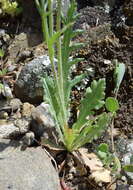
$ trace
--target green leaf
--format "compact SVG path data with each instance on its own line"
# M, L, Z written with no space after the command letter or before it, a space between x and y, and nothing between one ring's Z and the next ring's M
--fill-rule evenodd
M79 131L79 135L78 132L78 130L74 128L73 129L74 133L78 135L77 136L73 144L73 149L77 149L87 143L92 141L93 140L98 138L103 132L106 128L110 121L110 118L108 114L106 113L104 113L102 114L97 117L97 121L92 121L91 122L91 120L86 123L85 127L81 128L81 131ZM92 122L93 122L95 123L93 124Z
M0 90L4 88L3 84L1 82L0 85Z
M44 76L46 77L41 80L43 80L44 96L44 101L48 103L50 106L50 112L54 118L56 123L56 127L62 141L63 139L63 135L59 125L60 125L59 120L60 122L62 121L58 118L59 116L60 108L59 104L59 100L57 99L58 97L56 91L56 87L51 77Z
M77 83L82 82L80 81L86 77L86 76L85 72L84 74L79 75L74 78L74 79L70 81L70 86L72 87L76 85Z
M120 63L116 60L113 61L115 65L114 77L115 83L115 87L114 91L117 92L119 90L121 82L122 82L125 72L125 68L126 70L125 65L126 64Z
M67 24L64 28L59 31L54 33L53 35L49 40L50 43L53 44L57 41L57 40L67 29L73 25L73 23L68 23L70 24Z
M94 112L94 110L98 110L99 109L104 105L104 101L103 100L105 96L105 92L104 94L105 88L105 79L100 79L97 81L94 80L91 84L91 87L87 88L86 92L85 97L86 98L82 99L81 104L79 109L80 113L79 111L79 117L77 121L74 126L75 129L80 129L80 127L82 127L87 121L86 117L93 114Z
M113 113L117 111L119 109L119 105L118 100L112 97L108 97L105 102L106 109L111 112Z
M127 165L123 166L124 171L129 172L133 172L133 165Z
M85 43L77 43L70 45L69 49L70 48L69 52L70 51L71 52L76 50L85 46Z
M105 143L101 143L98 147L98 151L104 152L107 153L109 152L109 148L107 144Z
M100 158L100 159L104 160L102 159L107 159L107 153L102 151L98 151L98 155Z
M7 73L7 69L6 68L1 70L0 71L0 76L2 76L6 74Z
M77 37L76 36L84 33L85 31L80 29L76 29L78 30L73 31L71 35L71 38Z
M1 48L0 51L0 57L2 58L4 55L5 54L3 50Z

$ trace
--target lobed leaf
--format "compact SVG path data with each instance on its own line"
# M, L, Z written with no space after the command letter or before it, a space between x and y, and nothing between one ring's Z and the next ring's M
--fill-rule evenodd
M73 149L77 149L87 143L90 142L95 139L99 137L106 128L109 123L110 119L109 115L106 113L104 113L102 114L97 117L97 121L95 121L95 122L90 120L88 124L88 121L85 126L86 127L83 127L77 136L73 143ZM73 129L74 133L77 133L77 130L75 129Z
M78 130L79 129L85 124L87 120L86 117L93 114L94 112L94 110L98 110L99 109L104 105L104 101L103 100L105 96L105 92L104 94L105 88L105 79L100 79L97 81L94 80L91 84L91 87L87 88L86 92L85 97L81 102L81 104L79 110L80 111L79 116L77 121L74 125L74 128Z

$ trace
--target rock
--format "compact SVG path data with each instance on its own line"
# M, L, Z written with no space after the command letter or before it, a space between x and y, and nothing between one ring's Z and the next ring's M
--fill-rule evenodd
M23 104L22 107L22 116L29 119L31 118L31 115L32 111L35 107L31 104L27 102Z
M9 101L1 101L0 104L0 112L3 111L10 113L13 112L20 110L20 108L22 104L22 103L19 99L15 98L14 98Z
M124 165L128 165L133 164L133 160L132 162L133 157L133 153L128 153L124 155L123 158L123 163ZM125 171L126 174L129 179L133 180L133 173L131 172L127 172Z
M14 62L18 56L18 55L20 51L20 48L22 52L25 48L29 47L28 46L28 44L27 35L25 33L21 33L17 35L16 35L13 41L9 46L8 48L9 58L8 62L10 61L11 63L15 63Z
M18 142L13 141L9 142L3 141L5 142L0 142L0 172L0 184L0 189L3 190L9 190L7 189L16 190L43 190L41 189L50 190L59 190L60 188L58 175L52 164L50 159L43 149L39 147L37 148L28 148L24 151L20 151L20 147L18 143Z
M127 184L117 184L116 186L116 190L129 190L129 185Z
M122 165L125 166L123 165L128 165L133 164L133 140L123 139L125 138L120 137L117 142L116 145L116 150L119 156L119 158L121 157L123 162ZM129 172L125 172L126 176L131 180L133 180L133 173Z
M130 143L127 145L127 151L133 154L133 140L132 140L128 142Z
M49 111L49 105L44 103L41 103L40 105L35 108L32 112L32 118L37 121L38 124L43 124L45 126L50 127L54 127L55 125L55 124Z
M13 97L13 95L11 89L8 84L5 83L1 93L2 93L2 94L7 100L11 100Z
M18 80L16 81L14 89L15 95L23 101L25 102L36 103L41 103L43 99L43 88L41 80L41 77L43 77L45 73L49 74L51 69L50 65L50 61L48 56L46 55L42 56L41 56L33 60L24 66L20 73L18 77Z
M19 100L21 99L15 98L11 100L9 104L10 107L11 105L11 110L14 111L20 110L21 106L22 106L22 102Z
M5 120L0 120L0 138L14 138L18 137L18 136L26 133L27 131L28 133L29 127L29 121L28 121L24 119L17 119L19 120L15 120L14 122L9 122Z
M32 112L32 117L33 119L31 123L31 127L30 130L34 132L34 133L37 138L41 137L45 137L46 139L55 140L55 135L57 138L57 133L55 129L55 124L53 119L49 111L49 105L44 103L42 103L42 104L36 107Z
M0 119L7 119L8 117L8 113L4 111L0 111Z
M0 120L0 138L11 138L9 137L13 135L12 134L16 133L16 130L18 133L18 129L13 123L9 122L5 121L7 120Z
M34 142L34 140L35 136L33 132L29 132L25 134L22 139L21 139L23 143L23 147L21 148L25 148L24 149L28 147L29 146L31 146Z

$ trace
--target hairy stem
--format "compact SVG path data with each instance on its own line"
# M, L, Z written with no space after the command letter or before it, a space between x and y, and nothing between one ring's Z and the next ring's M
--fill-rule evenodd
M52 0L48 0L48 9L50 13L49 14L49 33L51 37L53 34L53 25L54 27L53 20L53 4Z

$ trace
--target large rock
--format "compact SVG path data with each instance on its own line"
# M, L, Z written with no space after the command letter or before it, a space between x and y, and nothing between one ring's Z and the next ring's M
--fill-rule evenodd
M1 141L0 144L0 190L9 190L7 189L14 190L59 190L60 188L58 175L52 164L50 159L43 149L38 147L39 148L28 148L24 151L20 151L18 142L13 142Z
M41 56L33 60L24 66L20 73L17 81L14 88L15 92L15 95L23 101L26 102L26 101L32 103L41 103L43 99L43 86L41 81L41 77L43 77L47 72L47 75L50 71L51 70L49 57L46 55L42 56Z

